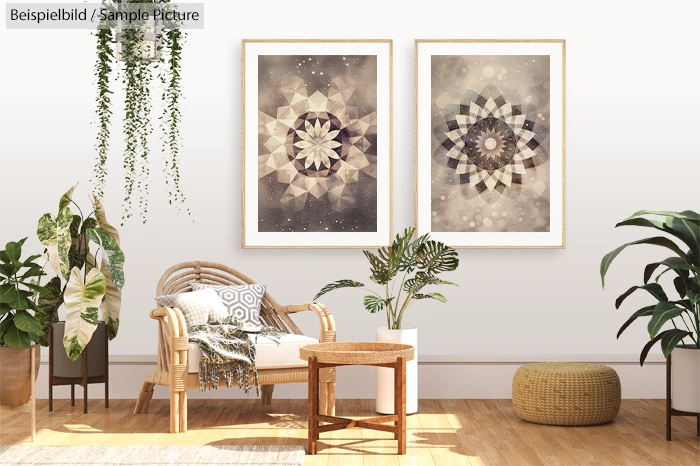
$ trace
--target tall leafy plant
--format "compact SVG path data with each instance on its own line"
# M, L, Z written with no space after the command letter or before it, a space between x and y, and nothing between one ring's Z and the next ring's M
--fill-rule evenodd
M93 197L93 211L86 216L72 198L74 186L60 198L57 216L47 213L39 219L37 237L46 247L49 263L58 276L53 278L45 288L49 289L38 302L38 313L44 335L50 324L58 321L58 308L65 303L66 313L65 335L63 343L69 357L73 360L77 359L91 339L100 318L107 323L110 340L117 336L121 303L121 291L124 284L124 255L119 245L120 239L117 230L108 222L103 206L97 197ZM79 214L72 214L71 205L77 208Z
M627 243L617 248L604 256L600 266L600 276L604 287L606 274L613 260L625 249L630 246L644 244L657 246L672 251L674 255L662 260L650 263L645 267L643 275L643 284L633 286L618 297L615 303L616 308L620 307L627 297L639 290L645 291L653 298L654 302L639 309L623 324L617 334L618 338L631 323L640 318L650 318L647 327L650 339L642 349L639 364L643 364L651 348L659 341L664 356L668 356L679 343L697 347L700 334L700 214L689 210L680 212L641 210L619 223L615 226L636 226L654 229L667 236L655 236ZM671 299L659 280L667 271L675 275L672 281L675 291L680 299ZM666 328L670 322L673 328Z
M31 314L41 311L36 302L39 293L46 294L48 290L38 285L38 279L45 274L41 265L35 262L41 255L33 255L21 260L23 246L27 237L17 242L8 242L4 250L0 250L0 346L8 346L16 348L27 348L34 342L41 342L42 324Z
M458 286L454 283L437 278L438 274L456 270L459 264L458 254L454 249L438 241L430 240L428 233L412 240L415 231L415 227L409 227L401 234L397 234L391 246L379 249L376 254L368 251L363 251L370 264L371 280L383 288L380 293L364 288L370 293L363 298L364 307L372 314L386 309L387 325L389 329L401 329L402 320L405 312L413 300L432 299L444 303L448 300L440 293L422 291L426 286L444 284ZM319 291L314 300L328 292L341 288L352 287L366 287L363 283L347 279L342 279L327 285Z
M102 199L106 183L108 154L112 108L110 81L113 68L120 69L125 95L123 130L125 145L122 163L124 171L124 188L122 224L133 215L134 196L138 196L138 209L141 219L145 224L148 208L150 165L150 150L148 140L153 131L151 120L153 69L157 68L158 78L162 86L162 114L159 119L162 132L162 148L165 180L170 203L180 211L183 207L189 212L181 187L179 158L181 113L180 108L182 90L181 81L181 60L185 33L172 24L168 24L169 29L156 34L156 53L152 57L143 51L151 49L146 46L145 23L139 27L126 29L117 34L117 41L121 47L116 60L112 48L114 24L107 22L101 25L97 33L97 59L95 65L95 73L97 84L97 115L99 128L96 141L97 160L93 173L94 195ZM127 3L154 3L154 0L117 0L102 2L112 10ZM122 61L122 67L116 66L116 61ZM170 2L162 0L163 7Z

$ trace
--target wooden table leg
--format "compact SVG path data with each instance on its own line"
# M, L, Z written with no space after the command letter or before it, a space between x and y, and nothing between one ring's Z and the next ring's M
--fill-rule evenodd
M397 358L394 374L395 381L394 394L395 413L398 417L396 423L397 431L394 436L398 441L398 454L402 455L406 454L406 357Z
M318 432L318 424L317 417L319 413L319 370L316 356L308 358L308 438L307 453L315 456L317 448L317 441L319 437Z

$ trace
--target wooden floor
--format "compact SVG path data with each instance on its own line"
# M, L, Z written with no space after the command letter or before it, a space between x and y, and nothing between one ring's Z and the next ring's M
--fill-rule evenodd
M673 442L665 441L664 400L624 400L620 414L613 423L600 426L571 428L535 425L517 419L509 400L420 400L419 414L408 417L408 451L406 456L396 456L396 443L390 433L356 429L321 434L318 455L306 457L306 465L437 465L456 466L481 465L700 465L700 438L695 436L695 418L674 418ZM252 400L190 400L189 405L189 431L184 434L168 434L168 400L154 400L148 415L133 415L134 400L113 400L108 411L100 400L90 401L90 413L85 415L80 401L72 408L68 400L55 400L53 413L49 413L46 400L39 400L37 407L37 445L120 445L124 444L199 445L306 445L306 400L273 400L272 407L261 407L258 401ZM28 413L23 412L0 412L0 444L30 444ZM374 400L338 400L337 416L374 416Z

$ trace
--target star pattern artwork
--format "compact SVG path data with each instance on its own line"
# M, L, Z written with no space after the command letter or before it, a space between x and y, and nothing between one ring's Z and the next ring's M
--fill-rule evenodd
M549 246L556 247L563 243L563 117L563 60L554 54L546 53L563 46L555 43L532 46L532 53L504 54L510 44L500 43L471 44L466 42L451 44L419 44L432 51L418 56L428 69L418 74L428 81L422 91L418 86L419 108L430 109L418 131L425 142L418 154L418 166L430 170L422 176L419 167L419 204L424 215L417 213L419 227L444 236L451 245L471 247ZM449 53L440 53L440 47L449 47ZM531 45L510 45L522 50Z
M371 232L377 230L377 57L370 55L260 55L258 62L258 232Z

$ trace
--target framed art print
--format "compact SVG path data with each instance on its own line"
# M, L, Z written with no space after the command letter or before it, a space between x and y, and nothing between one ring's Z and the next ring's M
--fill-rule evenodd
M391 240L391 144L392 42L388 40L243 40L242 49L243 151L243 248L337 248L350 247L365 248L386 246Z
M419 234L430 232L432 237L454 247L495 248L565 248L565 40L417 40L415 46L415 112L416 224Z

